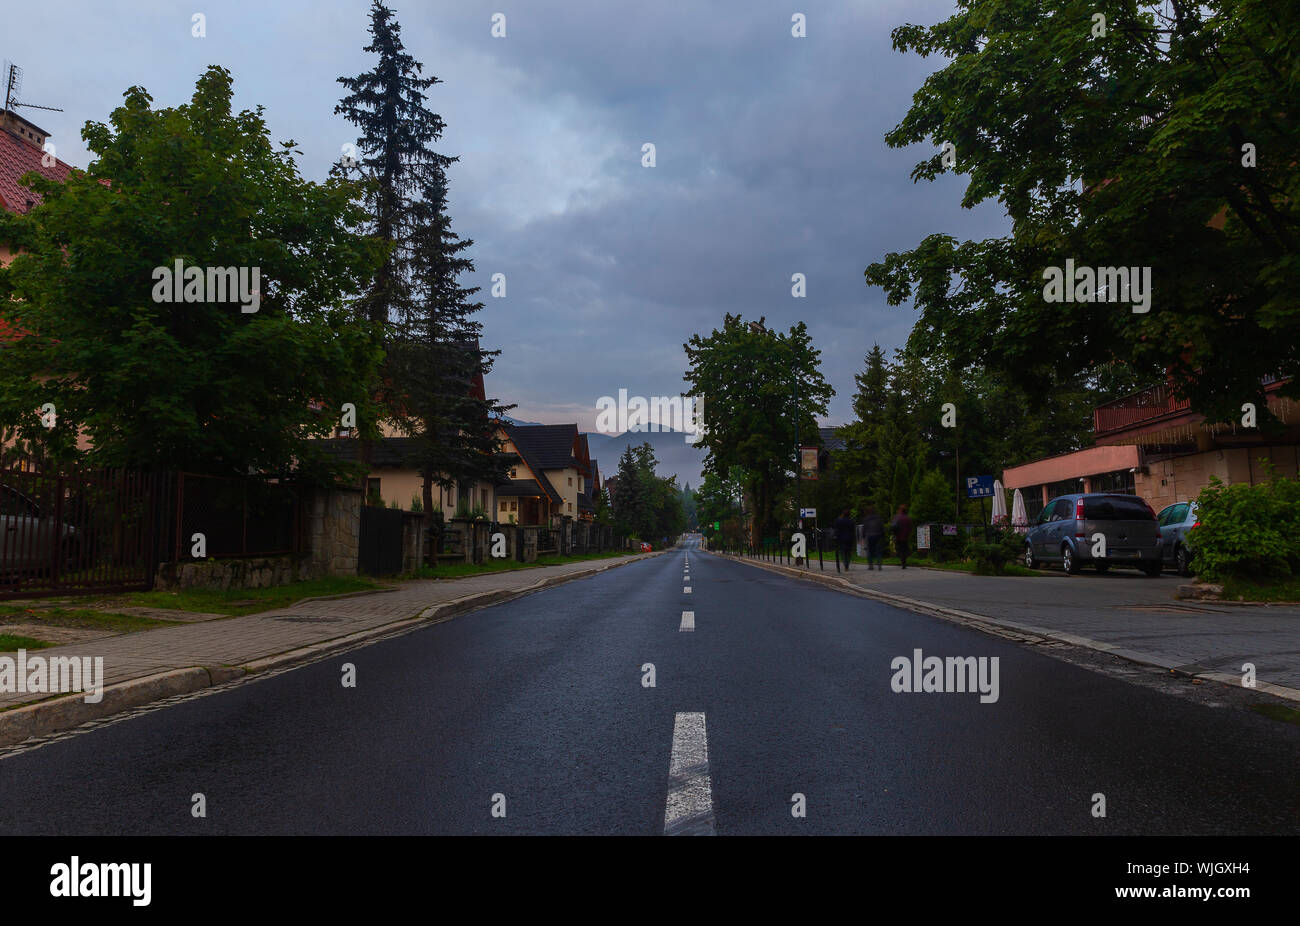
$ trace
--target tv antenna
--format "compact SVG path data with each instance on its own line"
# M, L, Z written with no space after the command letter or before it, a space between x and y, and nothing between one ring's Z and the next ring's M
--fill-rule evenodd
M61 108L52 107L20 102L17 96L21 93L23 69L12 62L4 61L5 97L4 111L8 112L20 107L62 112Z

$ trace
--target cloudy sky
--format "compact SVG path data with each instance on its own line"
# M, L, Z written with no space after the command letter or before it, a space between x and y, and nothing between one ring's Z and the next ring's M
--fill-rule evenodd
M882 136L902 118L917 87L942 62L892 51L889 30L905 22L933 23L949 16L953 0L734 0L676 5L602 0L391 0L408 51L443 83L431 88L429 105L448 125L439 150L461 160L450 169L452 227L474 241L475 283L484 287L484 346L503 351L487 385L520 419L594 427L597 399L626 387L633 396L680 394L687 338L719 326L726 311L785 327L805 319L822 354L823 373L837 391L824 425L848 421L854 374L874 341L891 350L904 342L915 315L909 307L890 308L861 276L867 264L939 230L967 238L1001 233L1006 223L996 206L962 211L958 179L913 185L908 172L929 150L889 150ZM131 84L146 87L159 107L187 102L202 68L213 62L232 69L239 108L263 105L274 138L298 141L302 173L319 180L356 132L332 111L343 90L334 78L369 70L367 0L85 0L27 5L7 21L0 55L25 69L22 101L64 108L64 112L22 111L50 132L60 158L79 167L89 162L79 131L86 120L104 121ZM506 273L507 298L487 298L491 275ZM807 275L807 298L791 298L791 274ZM791 37L793 13L806 14L807 38ZM657 166L642 167L642 144L656 145ZM191 36L194 13L206 16L206 38ZM506 37L491 36L493 14L505 14Z

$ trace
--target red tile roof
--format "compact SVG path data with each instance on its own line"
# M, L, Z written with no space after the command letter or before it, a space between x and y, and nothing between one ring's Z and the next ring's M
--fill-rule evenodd
M29 210L28 204L39 201L40 196L20 183L20 178L31 170L53 180L64 181L72 169L69 165L56 158L47 166L42 163L44 152L8 131L0 129L0 207L10 212L25 213ZM15 340L18 335L0 319L0 343Z
M54 157L48 167L42 164L43 152L10 132L0 130L0 206L11 212L24 213L28 211L28 201L37 202L39 196L19 183L19 179L29 171L35 171L50 179L60 181L65 180L72 168L67 164Z

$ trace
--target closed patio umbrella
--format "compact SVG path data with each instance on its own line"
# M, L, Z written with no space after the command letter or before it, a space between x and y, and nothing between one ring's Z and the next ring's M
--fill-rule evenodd
M1005 491L1003 485L1000 480L994 480L994 491L992 505L991 522L997 524L1006 519L1007 515L1005 495Z
M1024 499L1020 489L1016 489L1013 497L1011 522L1014 528L1023 534L1028 528L1028 520L1027 511Z

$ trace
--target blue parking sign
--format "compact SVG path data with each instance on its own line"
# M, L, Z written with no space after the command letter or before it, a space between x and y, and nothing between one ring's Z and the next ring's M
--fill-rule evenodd
M967 491L968 498L973 498L992 497L994 493L993 480L993 475L988 475L984 476L966 477Z

